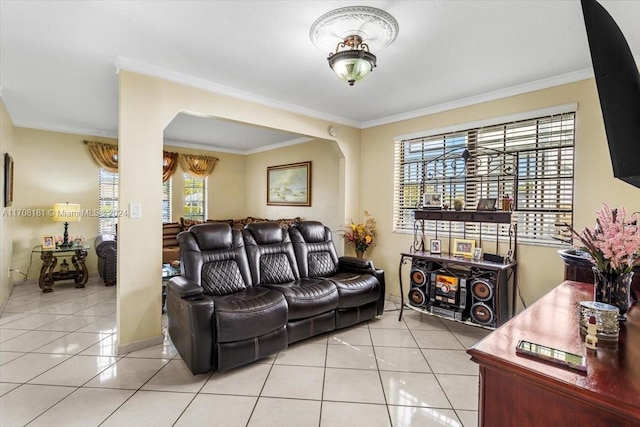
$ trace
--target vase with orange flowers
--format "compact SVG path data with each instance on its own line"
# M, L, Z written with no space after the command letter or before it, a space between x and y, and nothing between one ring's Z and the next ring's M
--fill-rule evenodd
M352 221L342 227L341 234L347 244L354 248L357 257L362 258L369 247L375 243L375 239L377 234L376 229L376 220L366 211L364 211L365 217L365 222L356 224Z

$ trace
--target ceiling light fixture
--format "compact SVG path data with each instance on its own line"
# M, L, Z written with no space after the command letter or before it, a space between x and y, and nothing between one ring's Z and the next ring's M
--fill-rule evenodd
M309 33L311 41L320 49L324 51L330 50L328 58L329 65L338 76L342 80L353 86L355 82L361 80L376 67L376 57L372 52L382 50L394 41L397 36L399 29L397 21L388 13L376 8L364 6L354 6L337 9L324 14L314 22Z

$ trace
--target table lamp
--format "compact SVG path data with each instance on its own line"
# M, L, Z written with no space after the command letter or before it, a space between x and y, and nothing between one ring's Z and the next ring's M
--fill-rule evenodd
M73 242L69 242L68 237L68 228L69 222L78 222L81 220L80 209L80 204L71 204L67 202L65 203L58 203L54 204L53 209L53 221L60 222L64 222L64 231L63 242L60 247L67 248L73 245Z

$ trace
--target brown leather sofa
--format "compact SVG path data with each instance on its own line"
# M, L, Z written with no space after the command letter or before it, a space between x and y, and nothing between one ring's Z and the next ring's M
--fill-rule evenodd
M103 281L106 286L112 286L116 284L117 274L117 245L116 236L111 234L104 234L99 236L95 239L94 244L95 250L98 257L98 272Z
M224 223L197 224L179 235L182 275L168 281L167 310L170 336L182 358L194 374L217 370L225 370L257 360L284 349L290 343L373 318L382 313L384 301L384 272L375 269L370 261L349 257L337 258L329 229L317 222L303 221L288 229L273 222L248 224L241 232Z

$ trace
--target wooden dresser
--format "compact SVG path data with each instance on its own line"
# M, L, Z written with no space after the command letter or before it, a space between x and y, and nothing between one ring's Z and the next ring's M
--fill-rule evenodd
M627 313L628 320L621 324L619 345L610 347L599 346L596 353L586 350L579 332L578 317L578 302L592 300L593 284L566 281L467 351L480 366L479 426L543 426L547 427L571 425L594 426L640 426L640 307L637 302ZM585 354L587 361L587 375L517 355L514 348L521 339L579 354Z

